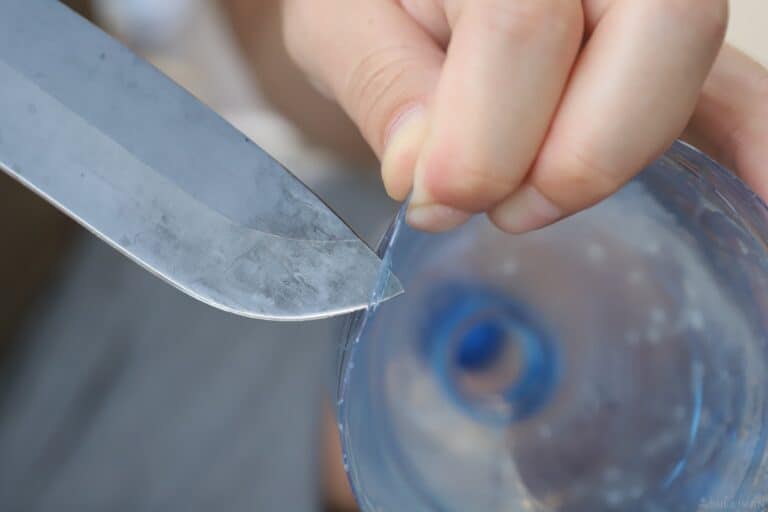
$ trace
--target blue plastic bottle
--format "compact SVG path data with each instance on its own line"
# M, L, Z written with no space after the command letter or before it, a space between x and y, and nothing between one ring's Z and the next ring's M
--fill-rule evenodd
M405 286L406 294L352 318L339 372L338 412L347 470L362 509L373 512L452 511L462 512L509 511L748 511L768 509L768 290L768 209L739 180L693 149L679 143L614 197L557 225L523 236L504 235L481 216L448 235L429 235L413 231L398 217L379 249Z

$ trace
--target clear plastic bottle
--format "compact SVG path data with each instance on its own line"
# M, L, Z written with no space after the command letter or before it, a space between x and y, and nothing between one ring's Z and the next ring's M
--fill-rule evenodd
M739 180L691 147L679 143L610 200L549 228L521 236L504 235L479 215L459 230L438 236L411 231L399 216L379 249L407 290L404 295L352 317L339 371L338 411L346 469L364 511L473 511L630 511L763 510L768 508L768 256L768 209Z

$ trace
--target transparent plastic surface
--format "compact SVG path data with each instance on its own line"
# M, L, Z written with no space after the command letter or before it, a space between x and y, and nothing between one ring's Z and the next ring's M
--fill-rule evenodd
M736 178L693 149L679 143L614 197L557 225L523 236L506 236L479 215L454 233L430 235L410 230L399 216L379 249L405 286L406 294L352 317L339 369L338 412L346 467L360 504L365 511L634 511L763 510L768 508L768 308L767 211L763 203Z

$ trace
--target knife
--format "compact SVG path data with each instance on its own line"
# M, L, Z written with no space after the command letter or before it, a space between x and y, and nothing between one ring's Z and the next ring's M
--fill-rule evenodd
M336 214L273 158L166 76L60 3L52 0L0 0L0 167L122 253L191 296L219 309L248 317L273 320L303 320L328 317L361 309L369 304L382 265L378 257ZM392 276L378 293L383 301L402 292L401 284Z

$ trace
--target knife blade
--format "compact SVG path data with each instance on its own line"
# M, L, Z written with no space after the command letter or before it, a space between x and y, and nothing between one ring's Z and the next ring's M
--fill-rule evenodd
M277 161L162 73L55 0L0 0L0 167L128 257L191 296L219 309L248 317L273 320L304 320L332 316L367 307L380 270L380 259L337 215ZM403 291L396 278L391 278L381 299L391 298Z

